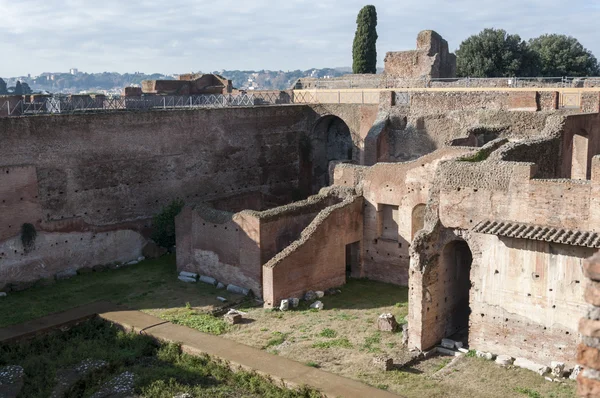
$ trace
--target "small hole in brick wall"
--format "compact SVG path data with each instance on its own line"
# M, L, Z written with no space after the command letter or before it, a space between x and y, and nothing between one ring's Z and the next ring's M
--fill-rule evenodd
M547 330L547 327L544 327L543 330Z
M398 243L398 247L401 248L402 248L402 243Z
M486 315L482 313L480 314L482 318L483 317Z
M374 244L377 244L378 240L376 239L374 239Z
M576 280L575 283L578 284L581 282L578 280Z
M13 225L8 225L8 228L11 228L12 226Z
M473 223L473 220L468 221L471 223Z
M550 292L554 291L552 290L554 289L549 289Z
M568 331L567 330L565 334L568 335L571 333Z
M556 307L556 305L553 305L552 308L555 309Z
M505 318L505 322L508 322L510 320L507 318Z
M457 191L460 191L461 190L460 186L458 189L457 187Z
M531 293L528 293L527 296L530 297L531 297Z
M2 200L2 203L5 203L5 200Z

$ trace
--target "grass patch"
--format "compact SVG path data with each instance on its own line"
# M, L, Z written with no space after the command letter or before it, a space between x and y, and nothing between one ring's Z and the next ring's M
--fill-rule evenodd
M135 395L150 398L172 397L179 394L187 393L195 397L239 397L310 398L322 396L315 391L307 389L289 390L276 386L256 373L242 372L234 373L227 367L204 356L191 356L183 353L177 344L157 344L151 337L122 331L118 328L100 320L96 319L79 325L66 332L55 331L46 336L20 343L0 346L0 365L21 365L25 370L24 386L20 396L31 398L49 397L56 382L55 377L57 371L75 366L87 359L105 360L109 365L78 382L66 395L70 397L90 396L109 380L127 370L134 373Z
M475 358L476 356L476 350L469 350L466 355L466 357L471 358Z
M317 363L313 361L310 361L306 363L307 366L316 368L320 368L320 365Z
M229 329L229 325L222 319L206 314L201 314L188 308L183 309L175 309L166 311L160 314L160 318L172 322L172 323L189 327L205 333L209 333L215 335L220 335L224 333Z
M379 346L381 342L381 334L380 332L376 332L370 336L366 337L363 344L362 343L361 349L371 353L374 353L381 352L381 350Z
M289 333L274 332L272 333L273 337L269 339L265 346L263 347L264 349L280 345L285 342L287 337L288 337Z
M527 388L517 387L515 388L515 392L525 395L530 398L542 398L542 395L536 391Z
M435 372L439 371L449 364L451 361L451 360L447 358L443 358L440 363L436 366Z
M458 159L461 161L470 162L479 162L483 161L487 159L489 155L488 151L481 150L470 156L466 156L462 158Z
M325 328L320 332L319 336L327 338L333 338L337 337L337 332L334 330L329 328Z
M353 346L347 338L342 338L338 339L318 342L313 343L312 347L315 348L320 348L324 349L333 348L352 348Z
M11 293L0 301L0 327L21 323L47 315L101 300L126 305L131 308L143 310L155 315L155 311L164 311L165 309L182 308L189 302L191 307L213 307L223 305L215 297L222 296L233 302L241 297L205 284L188 284L178 281L174 254L151 260L146 260L137 264L117 269L79 275L71 279L58 281L51 286L39 286L20 292Z

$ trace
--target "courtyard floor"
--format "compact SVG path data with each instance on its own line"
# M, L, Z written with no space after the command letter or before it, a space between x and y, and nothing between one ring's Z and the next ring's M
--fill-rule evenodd
M517 368L501 368L492 362L476 358L464 357L451 363L449 357L434 357L407 369L382 372L372 367L373 356L386 355L398 361L410 355L401 343L401 333L382 333L377 330L377 318L382 313L393 313L399 322L403 321L408 309L407 289L382 283L362 280L352 280L342 288L340 294L321 298L325 306L323 311L310 310L302 306L295 311L283 312L247 306L239 309L247 313L245 323L231 327L221 320L203 313L223 305L215 297L222 296L233 302L240 297L204 284L186 284L177 280L173 255L116 270L86 274L48 286L41 286L0 299L0 327L23 322L80 305L100 300L106 300L148 313L179 324L234 340L327 371L349 377L407 397L539 397L568 398L575 397L575 382L569 380L564 383L549 382L535 373Z

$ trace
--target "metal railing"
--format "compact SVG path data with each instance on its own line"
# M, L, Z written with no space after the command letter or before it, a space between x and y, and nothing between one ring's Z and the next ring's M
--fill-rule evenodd
M117 111L138 111L195 108L216 108L284 104L293 103L289 95L278 94L271 92L265 93L230 95L204 95L182 96L162 96L156 95L137 97L125 97L121 96L107 97L102 95L92 96L82 96L78 95L66 96L37 97L33 96L15 97L0 103L0 116L21 116L45 114L60 114Z

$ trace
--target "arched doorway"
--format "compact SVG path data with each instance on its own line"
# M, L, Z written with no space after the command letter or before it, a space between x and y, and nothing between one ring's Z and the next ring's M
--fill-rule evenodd
M310 136L301 138L299 151L300 155L300 165L301 177L300 186L305 196L317 193L322 188L331 185L329 165L332 161L348 161L353 159L354 153L354 146L348 125L339 117L332 115L326 115L317 120Z
M470 280L470 274L473 257L470 249L468 245L465 241L452 241L445 246L442 252L439 274L440 281L442 282L442 297L440 297L440 315L439 320L444 322L444 336L448 337L458 335L460 340L468 340L469 317L471 312L469 303L471 283Z

